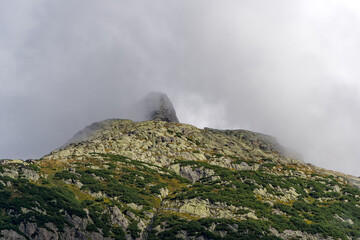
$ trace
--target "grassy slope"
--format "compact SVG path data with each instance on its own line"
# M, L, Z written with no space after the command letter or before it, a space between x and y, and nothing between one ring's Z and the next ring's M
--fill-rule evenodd
M334 176L314 174L312 179L307 179L296 176L279 176L272 173L272 169L291 170L291 166L270 164L264 161L258 171L237 171L208 164L207 162L185 161L178 161L173 164L188 165L195 169L202 167L213 170L218 178L214 181L209 178L203 178L194 184L169 170L146 163L132 160L125 157L114 155L96 155L92 158L68 161L41 161L29 166L2 166L0 172L6 172L6 168L29 169L38 172L41 177L38 181L30 181L25 178L0 177L0 201L1 210L0 229L13 229L19 232L18 227L21 222L35 222L40 226L45 227L45 223L52 222L61 230L70 223L66 219L66 215L76 215L83 218L89 216L91 221L86 230L102 232L106 236L123 239L126 233L134 237L139 237L138 221L129 216L129 211L141 219L152 223L148 229L148 239L171 239L183 229L190 236L205 236L210 239L230 239L278 239L270 234L269 227L277 229L280 233L287 229L298 230L312 234L319 234L344 239L348 236L352 238L360 237L360 209L358 205L360 190L345 184ZM197 198L206 199L213 203L220 202L253 210L258 219L216 219L187 216L176 211L169 211L160 208L160 188L168 187L170 193L165 200L172 201ZM127 230L111 224L110 216L106 209L117 205L121 211L126 214L130 224ZM277 187L284 189L294 188L299 195L298 200L284 201L269 198L281 195ZM254 189L264 188L270 194L266 197L254 194ZM140 211L128 206L132 203L143 207ZM245 214L249 211L244 210L235 214ZM336 185L340 187L340 192L334 191ZM103 193L100 197L90 193ZM341 221L337 216L348 221ZM149 213L155 214L154 219ZM208 230L213 225L213 231ZM162 232L155 230L161 228Z

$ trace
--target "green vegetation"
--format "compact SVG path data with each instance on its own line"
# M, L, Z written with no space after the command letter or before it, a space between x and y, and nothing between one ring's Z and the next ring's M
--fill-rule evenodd
M218 182L201 181L194 184L189 188L179 189L173 199L181 200L195 198L209 199L212 202L224 202L230 205L246 207L254 209L257 216L269 219L268 224L275 228L280 232L286 229L295 230L301 230L313 234L320 233L326 236L331 236L337 238L346 239L346 236L356 237L360 237L360 223L355 224L349 229L349 223L344 222L340 222L333 217L337 214L346 219L350 218L355 223L360 217L360 208L356 207L360 194L360 190L350 186L343 188L343 195L333 191L331 187L338 184L333 178L321 178L321 182L292 176L278 176L261 171L234 171L224 168L214 166L204 162L186 161L176 161L183 166L188 165L194 168L204 167L214 170L216 175L221 176L222 181L232 183L227 185L219 185ZM258 199L253 192L256 188L266 188L268 192L280 196L283 194L277 191L276 187L283 189L288 189L293 188L300 195L297 201L292 202L285 204L278 202L272 207L268 204ZM272 213L272 208L278 209L286 215L277 215ZM329 198L327 202L320 202L315 200L321 198ZM273 163L266 163L265 167L274 167ZM311 204L303 199L313 199ZM308 188L308 192L304 190Z
M280 238L272 236L266 236L269 232L268 230L269 224L263 221L257 220L252 220L240 221L228 219L215 219L205 218L195 221L190 221L180 218L175 215L162 215L155 218L153 225L158 226L165 222L165 230L160 233L156 234L156 232L150 232L148 239L172 239L181 231L186 231L188 236L197 237L203 236L208 239L213 239L217 240L224 239L239 239L243 240L258 239L276 240ZM221 237L219 233L221 231L226 231L227 234L225 238ZM213 232L209 230L212 225L216 226Z
M276 164L272 163L266 163L264 164L263 165L262 163L261 168L272 168L276 166Z
M27 167L35 171L40 171L40 168L34 164L29 164Z
M214 156L217 158L220 158L224 156L223 154L215 153L214 152Z
M77 216L81 218L89 218L93 221L86 226L86 231L101 233L104 237L108 236L117 239L126 239L125 233L129 233L133 237L139 237L140 231L137 226L138 221L132 220L127 230L113 225L108 210L110 206L117 206L124 212L129 211L125 204L132 203L142 206L142 210L132 211L136 215L145 218L144 212L152 209L162 188L166 188L170 184L189 184L188 180L177 175L173 172L156 166L117 155L108 155L102 154L103 160L108 167L91 167L95 164L82 164L76 163L76 168L72 167L71 171L66 168L57 170L50 166L51 172L47 178L41 177L37 184L31 183L25 179L14 179L6 176L0 177L1 182L7 183L10 187L0 184L0 202L2 213L0 220L0 229L12 229L23 235L18 228L21 222L36 222L39 227L47 228L45 224L51 222L62 231L65 226L73 225L68 221L68 216ZM100 198L93 198L88 192L105 194ZM44 169L32 164L30 169L38 172ZM81 183L81 190L74 184ZM95 161L88 158L88 162ZM0 170L5 171L2 165ZM86 207L88 214L84 211Z
M120 227L116 227L112 228L112 230L115 240L126 240L126 238L124 230Z
M161 183L159 184L158 184L154 186L150 187L150 189L151 193L156 194L160 194L160 190L163 188L165 188L169 185L166 183Z
M1 217L0 225L0 229L17 229L21 222L28 221L36 221L39 226L45 226L45 223L49 222L53 222L59 229L63 229L64 225L68 224L64 210L65 208L67 214L82 217L87 215L76 199L74 194L70 191L63 187L57 186L46 187L33 184L24 179L16 179L0 177L1 180L11 182L12 186L12 189L4 189L0 190L0 205L3 213L12 212L11 217ZM24 209L28 209L26 213L23 213Z
M63 180L72 179L78 179L78 176L73 173L71 173L71 172L67 170L62 170L64 171L57 172L54 174L54 178L57 179L65 179Z
M130 233L130 235L134 238L136 238L140 237L140 231L137 225L138 223L138 222L134 220L135 221L132 221L128 228L128 230Z

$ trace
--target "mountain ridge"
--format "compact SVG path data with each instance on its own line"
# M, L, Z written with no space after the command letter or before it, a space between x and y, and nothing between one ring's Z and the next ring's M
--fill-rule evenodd
M288 156L281 145L273 137L245 130L232 130L200 129L188 124L160 121L135 122L130 120L110 119L92 124L81 131L67 144L40 159L26 162L12 161L3 161L0 166L0 200L3 215L0 219L1 239L176 239L355 239L360 238L360 191L355 186L357 178L332 171L321 169Z

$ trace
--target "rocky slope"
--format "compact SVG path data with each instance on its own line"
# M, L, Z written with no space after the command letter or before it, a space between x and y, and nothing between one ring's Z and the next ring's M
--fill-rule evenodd
M130 120L113 119L92 124L77 134L64 146L37 160L28 161L2 160L0 167L0 200L1 212L0 223L1 239L195 239L360 239L360 192L357 187L358 178L318 168L291 157L283 147L272 137L244 130L229 130L199 129L191 125L161 121L134 122Z

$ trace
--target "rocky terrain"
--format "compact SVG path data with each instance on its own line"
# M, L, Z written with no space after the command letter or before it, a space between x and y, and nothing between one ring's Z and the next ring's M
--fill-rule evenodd
M1 208L0 227L1 239L92 239L96 240L105 239L258 239L360 239L360 194L358 178L316 167L295 158L272 137L244 130L229 130L199 129L193 126L170 121L156 121L134 122L130 120L113 119L94 123L78 133L64 146L37 160L1 160L0 171L0 204Z

